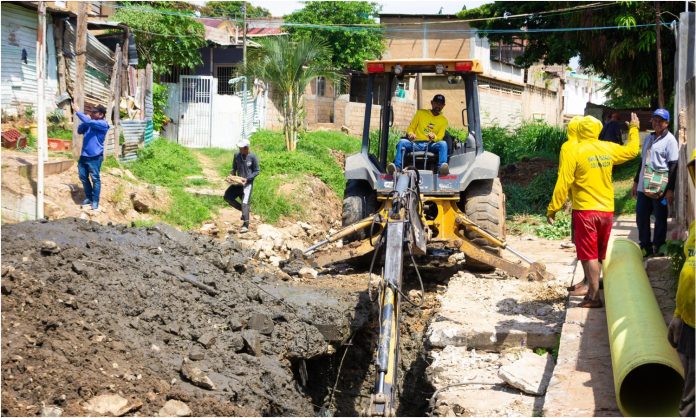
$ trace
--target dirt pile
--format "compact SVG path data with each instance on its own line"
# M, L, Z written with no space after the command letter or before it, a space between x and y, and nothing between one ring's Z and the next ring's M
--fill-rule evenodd
M222 243L206 236L184 233L165 225L146 228L105 225L73 218L49 222L28 222L2 227L2 415L34 415L59 411L64 415L93 415L98 402L115 399L117 409L129 414L156 415L169 400L182 401L193 415L314 415L311 401L298 382L305 360L317 359L331 351L324 334L335 333L334 340L344 338L359 321L347 314L357 303L349 294L339 300L327 290L299 291L286 300L276 268L252 259L252 252L231 239ZM326 303L308 303L317 299Z

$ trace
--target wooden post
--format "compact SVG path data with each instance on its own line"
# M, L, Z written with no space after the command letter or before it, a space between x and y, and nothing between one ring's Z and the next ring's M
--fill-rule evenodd
M126 27L124 31L122 47L122 60L121 83L121 94L129 95L128 88L128 77L129 55L129 39L130 33L129 28Z
M47 160L47 127L45 97L45 84L46 26L46 7L45 2L41 1L38 4L38 20L36 53L37 53L36 63L37 79L37 101L38 143L37 176L36 220L44 218L44 161Z
M120 65L121 51L120 44L117 43L115 53L115 62L112 71L110 83L110 89L109 91L110 95L108 103L107 112L105 116L106 123L111 122L115 109L115 114L119 114L120 93L119 88L120 80L118 80L120 73ZM112 135L114 135L114 158L118 157L118 133L116 126L113 126Z
M54 22L54 36L56 48L57 67L58 89L59 96L67 93L66 70L66 64L63 50L64 22L61 18ZM69 101L64 101L60 107L63 111L63 115L69 115L70 113Z
M656 51L657 77L658 99L658 108L664 108L665 104L664 92L663 87L663 76L661 44L661 27L660 10L661 10L659 1L656 1L655 32L656 30Z
M76 69L74 95L73 100L79 109L84 112L84 85L86 61L87 41L87 12L88 2L78 2L78 10L76 34L75 46L76 60ZM73 125L73 158L79 159L82 147L82 137L77 134L78 120Z
M117 51L115 68L118 68L118 72L116 76L116 85L114 91L115 95L114 106L113 125L114 135L114 157L118 160L120 152L120 134L121 130L120 123L120 107L122 87L122 63L124 60L124 51L122 47L120 49L117 45Z
M142 92L141 119L145 119L145 110L146 98L152 89L151 81L152 79L152 64L148 63L145 68L144 77L142 85L143 85Z

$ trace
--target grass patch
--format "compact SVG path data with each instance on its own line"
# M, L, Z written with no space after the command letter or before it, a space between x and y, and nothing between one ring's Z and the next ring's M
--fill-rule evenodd
M124 201L125 197L125 188L123 184L119 184L113 194L111 199L114 204L118 204Z
M210 184L210 182L204 178L195 178L191 179L188 179L188 185L196 187L205 186Z
M231 171L234 154L237 151L228 150L220 148L202 148L194 151L194 152L204 156L211 161L217 174L222 177L226 177Z
M65 140L72 140L72 131L70 130L60 128L57 128L53 129L49 129L46 135L50 138L55 138Z
M342 197L345 184L343 169L329 151L333 150L348 154L359 152L360 147L360 141L343 133L326 131L308 133L298 144L295 152L285 152L284 140L281 133L266 131L259 131L253 135L251 142L258 157L263 176L272 176L280 174L309 174L317 177L330 187L338 197Z
M121 163L113 156L109 156L104 159L104 160L102 164L102 169L109 168L121 168Z
M181 188L175 187L170 189L170 195L172 200L171 205L168 211L162 214L163 219L168 222L180 226L185 229L191 229L212 218L211 213L226 205L222 198L214 196L196 196L185 191Z
M155 184L168 188L171 196L171 204L168 211L159 214L165 221L186 229L191 229L210 219L213 213L226 204L221 197L211 196L195 196L184 191L183 187L189 182L186 177L202 174L201 166L192 151L179 145L163 139L158 139L139 152L137 160L124 164L135 176L148 183ZM118 165L118 161L110 163Z
M615 215L630 214L635 214L636 210L636 200L631 195L633 184L633 179L642 161L641 157L639 156L634 159L619 166L616 166L613 176L614 188Z
M138 219L140 220L135 220L131 222L131 226L133 227L142 228L146 228L151 227L157 224L157 221L156 221L152 219Z
M148 146L138 152L138 159L133 162L128 164L129 169L139 178L149 183L169 187L175 187L183 185L187 176L200 175L202 171L198 160L194 155L191 150L163 139L157 139Z
M283 196L278 195L277 190L285 183L298 178L302 175L311 175L320 179L332 189L338 197L342 197L345 186L343 170L331 152L350 154L358 152L360 148L360 141L343 133L327 131L308 133L299 141L295 152L286 151L282 133L262 130L253 134L250 140L252 150L259 158L260 174L254 181L254 188L251 200L251 210L260 216L264 222L276 223L281 217L302 213L302 206L300 202L294 202ZM236 150L227 150L211 148L196 151L212 161L214 170L222 177L228 175L231 170L233 157Z

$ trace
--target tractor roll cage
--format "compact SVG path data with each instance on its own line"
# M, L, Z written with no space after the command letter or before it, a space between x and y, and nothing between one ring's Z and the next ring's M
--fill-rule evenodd
M366 61L365 70L368 75L365 99L366 106L365 111L361 152L364 156L369 156L369 137L375 79L376 75L387 77L385 96L385 105L381 110L381 119L378 162L379 169L384 172L387 164L389 129L391 122L394 79L400 78L405 74L430 73L446 76L461 76L464 82L468 131L474 135L477 155L483 152L479 106L477 74L482 73L482 68L478 60L451 60L414 59L410 60L388 60Z

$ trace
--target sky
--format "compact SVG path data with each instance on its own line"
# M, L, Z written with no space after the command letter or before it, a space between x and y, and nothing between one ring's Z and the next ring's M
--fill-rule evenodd
M454 14L462 10L462 6L466 5L467 9L475 8L491 1L474 1L430 0L372 0L382 6L382 13L391 14L437 14L442 7L442 14ZM273 16L282 16L290 13L303 7L302 3L298 1L280 0L250 0L251 4L265 8L270 11Z

